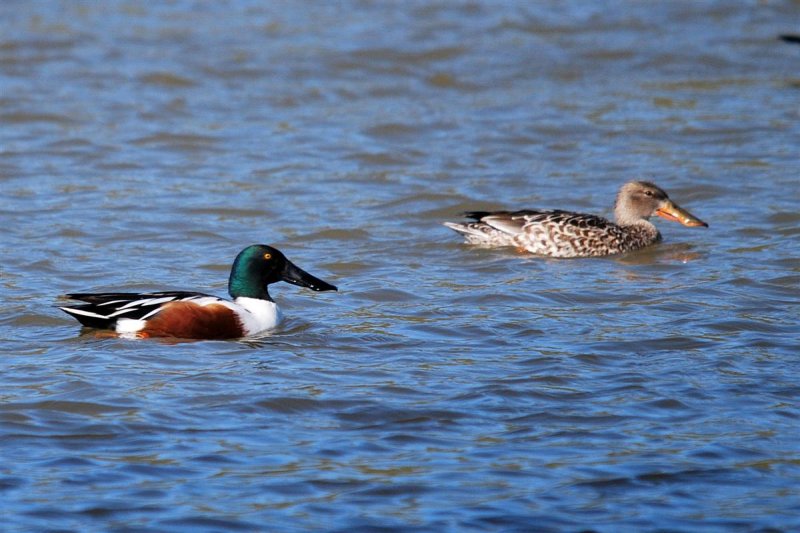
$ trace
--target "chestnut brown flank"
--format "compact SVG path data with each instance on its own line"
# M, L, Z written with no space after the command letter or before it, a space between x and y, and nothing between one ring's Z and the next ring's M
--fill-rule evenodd
M236 338L244 336L244 331L236 314L229 308L219 304L213 304L202 306L192 302L179 302L166 303L160 312L152 318L148 319L144 329L138 333L143 337L171 337L191 339L223 339Z

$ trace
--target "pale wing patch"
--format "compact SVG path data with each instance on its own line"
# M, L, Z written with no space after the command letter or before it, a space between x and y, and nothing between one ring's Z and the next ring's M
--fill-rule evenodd
M481 221L494 228L510 235L515 235L521 232L526 222L523 217L495 216L488 216L481 219Z
M168 302L172 301L176 298L172 297L162 297L160 298L148 298L136 300L130 302L118 308L121 310L129 308L162 304Z

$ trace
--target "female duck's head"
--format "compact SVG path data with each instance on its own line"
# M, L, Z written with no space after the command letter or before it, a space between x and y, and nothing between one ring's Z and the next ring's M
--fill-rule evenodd
M679 222L686 226L701 226L708 227L708 224L699 219L670 200L666 192L652 183L643 181L631 181L622 186L617 196L614 211L617 223L621 225L631 225L656 215L666 219Z

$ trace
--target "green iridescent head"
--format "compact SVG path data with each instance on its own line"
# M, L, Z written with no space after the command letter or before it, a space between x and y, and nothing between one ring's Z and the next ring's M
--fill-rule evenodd
M286 258L282 252L268 245L259 244L248 246L237 255L232 267L228 287L231 297L236 298L243 297L271 300L268 290L268 285L280 281L285 281L289 283L309 288L316 291L338 290L336 287L302 270Z

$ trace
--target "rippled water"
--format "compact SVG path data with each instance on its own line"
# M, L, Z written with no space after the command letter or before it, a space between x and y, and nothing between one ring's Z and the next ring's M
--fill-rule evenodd
M800 529L799 349L800 49L776 37L797 28L797 3L651 2L499 4L492 2L248 2L88 3L10 0L0 4L0 202L3 308L0 314L2 456L0 478L5 531L376 531L382 528L409 531L787 531ZM339 286L339 293L314 293L284 284L273 289L288 318L273 335L246 342L141 342L96 336L53 307L66 291L196 289L224 295L229 265L240 248L257 241L277 245L299 266ZM659 221L664 243L642 252L607 259L555 260L466 246L440 223L475 208L556 207L608 214L619 184L640 176L662 185L675 200L711 225L706 231Z

